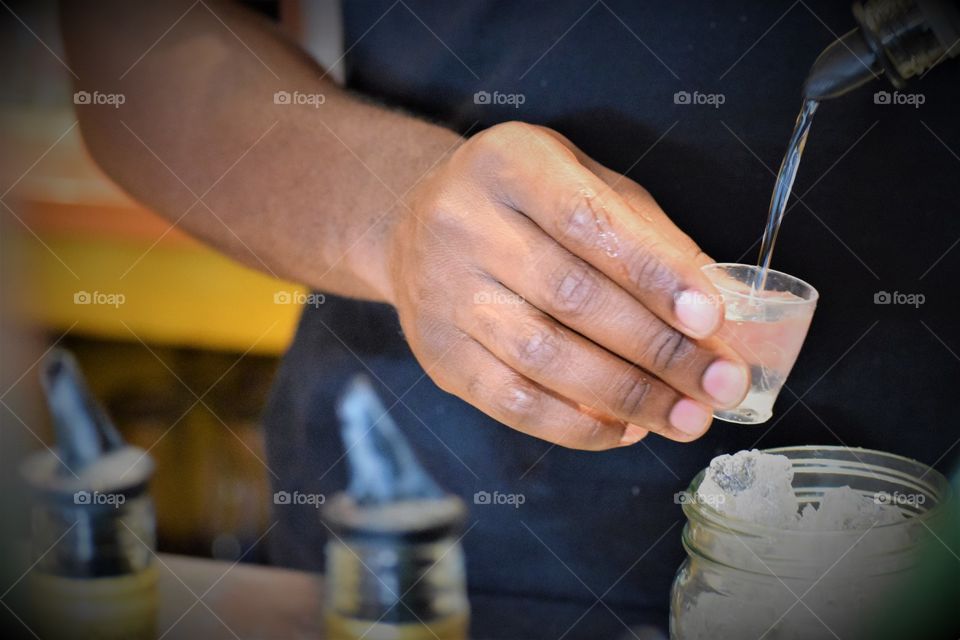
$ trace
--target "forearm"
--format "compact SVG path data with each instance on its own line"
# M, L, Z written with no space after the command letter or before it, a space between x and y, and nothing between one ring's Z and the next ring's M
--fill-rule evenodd
M323 70L283 39L269 24L234 6L198 4L185 14L191 3L63 3L64 36L78 91L124 94L122 106L80 105L77 110L87 147L101 167L135 198L181 227L247 265L330 292L378 300L391 300L386 245L394 219L405 212L404 195L447 154L459 145L459 137L447 129L362 102L323 77ZM274 104L276 91L323 96L321 105Z

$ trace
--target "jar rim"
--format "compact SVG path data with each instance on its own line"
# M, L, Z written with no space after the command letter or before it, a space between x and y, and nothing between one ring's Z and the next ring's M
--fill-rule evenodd
M899 521L860 529L803 529L761 524L724 514L705 500L684 500L682 508L688 520L683 530L682 543L689 557L731 570L759 576L802 579L815 578L821 567L808 553L813 549L838 549L852 543L839 557L843 558L870 532L885 542L861 548L861 564L867 557L865 575L875 576L892 574L912 566L916 557L916 534L922 528L933 529L946 511L945 506L953 502L953 490L948 480L930 466L910 458L881 451L853 447L805 445L767 449L763 453L787 455L796 472L808 475L800 481L794 480L794 489L801 501L814 502L820 491L845 479L862 493L868 490L861 482L872 480L887 490L898 486L925 496L932 504L898 505L905 512L910 511L911 515ZM706 473L705 469L699 472L690 484L688 493L695 495ZM751 553L726 557L735 538L738 550L742 547Z
M830 445L801 445L774 448L761 450L762 453L781 454L787 452L820 451L827 452L832 451L857 452L912 464L924 469L923 478L929 475L936 485L934 489L938 502L934 507L901 521L875 525L872 530L889 530L918 522L925 523L942 511L941 506L953 497L952 487L945 476L932 467L914 459L892 453L871 449ZM781 534L787 533L802 538L820 536L827 534L859 534L860 530L809 530L780 527L753 522L725 514L711 506L698 500L691 500L682 503L682 510L688 519L694 519L707 523L718 522L731 532L757 536ZM702 469L693 479L686 490L694 497L707 469Z

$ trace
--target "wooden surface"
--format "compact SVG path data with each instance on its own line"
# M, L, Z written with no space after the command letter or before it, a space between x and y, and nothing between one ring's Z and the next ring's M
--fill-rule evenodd
M321 609L322 584L320 576L297 571L160 554L160 607L157 636L166 639L188 639L201 638L205 640L273 638L306 638L322 640Z

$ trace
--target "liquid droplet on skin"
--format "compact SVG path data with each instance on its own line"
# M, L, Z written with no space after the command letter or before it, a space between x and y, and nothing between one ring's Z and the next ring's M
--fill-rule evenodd
M590 211L593 213L596 232L597 243L600 248L608 257L615 258L620 255L620 246L618 237L612 229L609 223L609 215L605 206L600 202L595 203L595 194L587 189L581 189L580 192L583 197L588 203Z
M613 232L599 231L599 242L605 253L608 257L615 258L619 256L619 243L616 236Z

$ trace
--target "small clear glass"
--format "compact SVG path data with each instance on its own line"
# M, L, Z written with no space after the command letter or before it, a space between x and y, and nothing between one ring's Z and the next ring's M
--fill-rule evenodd
M737 408L715 411L714 417L725 421L743 424L759 424L767 421L772 416L774 403L799 354L813 316L819 294L811 285L790 275L769 269L762 288L753 288L759 278L760 268L755 265L728 263L718 263L705 266L701 269L721 294L725 307L725 323L717 335L739 354L750 365L751 385L747 396Z

